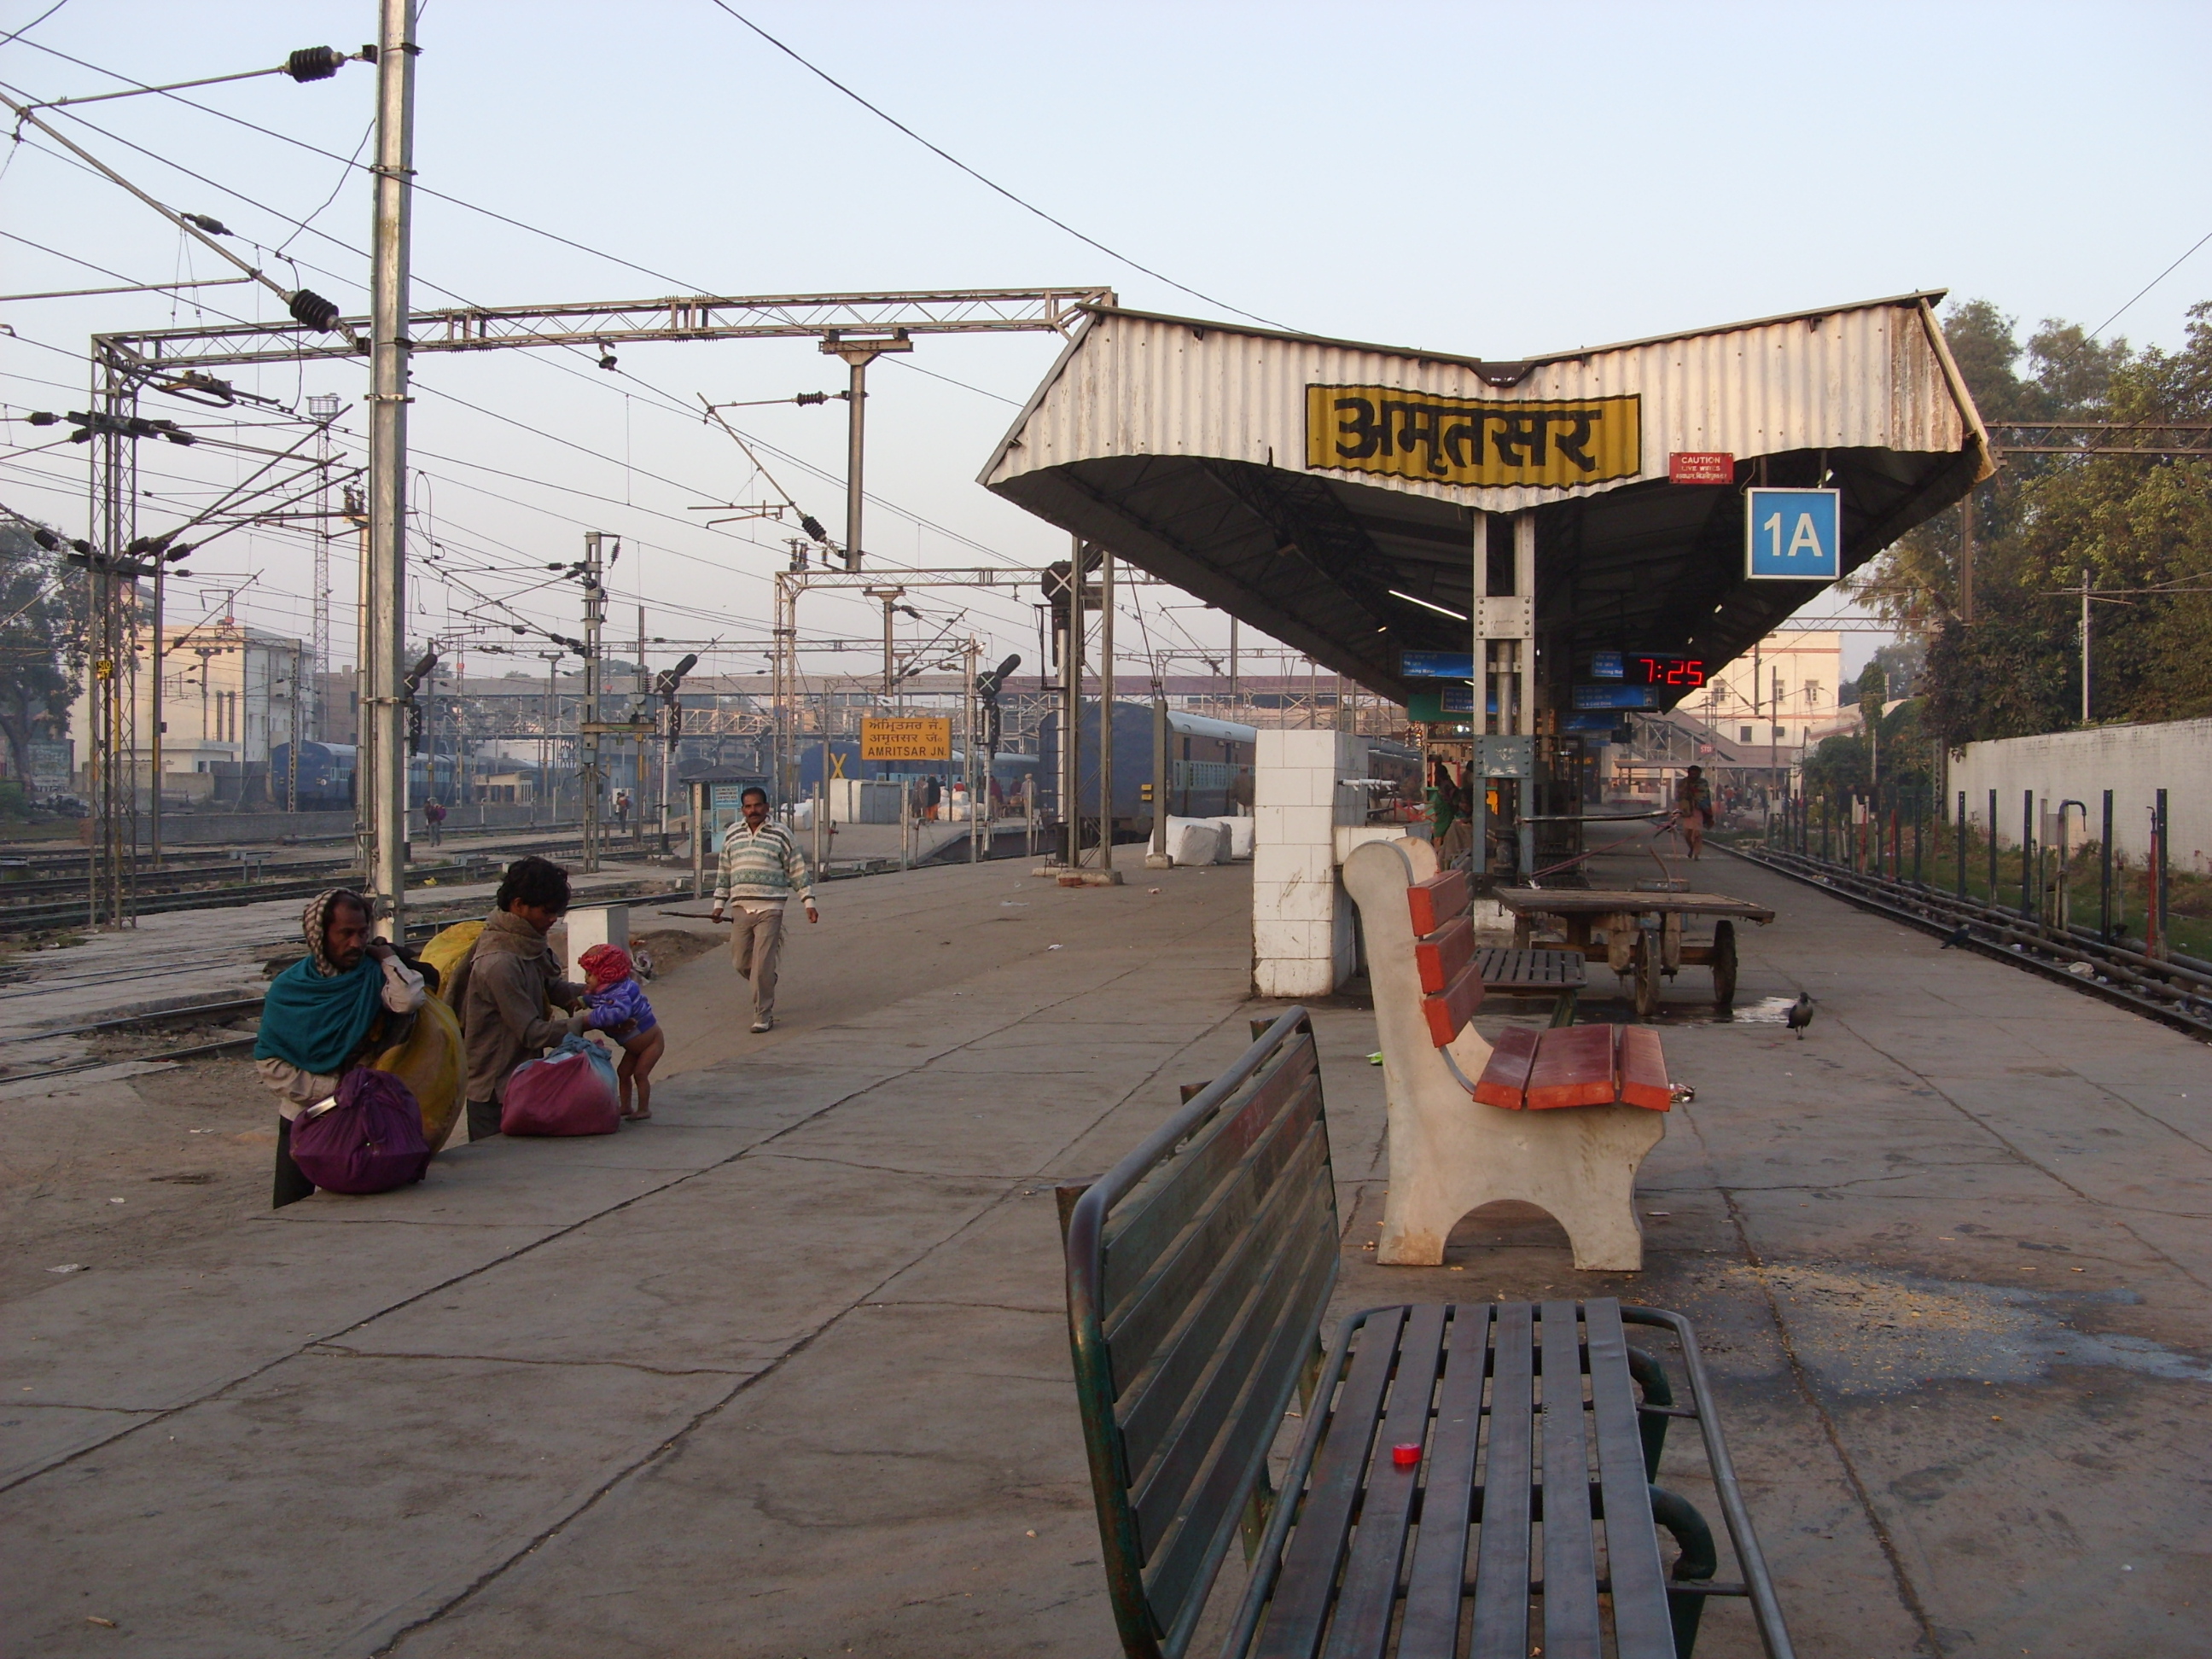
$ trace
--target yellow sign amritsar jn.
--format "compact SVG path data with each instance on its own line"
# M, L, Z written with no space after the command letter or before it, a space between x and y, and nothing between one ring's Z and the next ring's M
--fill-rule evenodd
M909 717L863 718L860 723L861 758L865 761L948 761L951 757L951 718Z
M1310 469L1348 470L1473 487L1569 487L1638 476L1641 467L1640 399L1634 395L1571 400L1473 400L1378 386L1310 385L1307 388L1307 465Z

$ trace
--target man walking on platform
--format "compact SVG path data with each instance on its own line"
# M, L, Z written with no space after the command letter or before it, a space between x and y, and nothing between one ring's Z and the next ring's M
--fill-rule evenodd
M742 819L731 824L722 840L714 900L713 920L722 921L726 908L733 905L732 962L738 972L751 982L755 1012L751 1030L758 1034L771 1030L786 906L794 893L804 903L810 925L820 920L806 864L789 830L769 821L769 805L765 791L757 787L745 789L740 799Z

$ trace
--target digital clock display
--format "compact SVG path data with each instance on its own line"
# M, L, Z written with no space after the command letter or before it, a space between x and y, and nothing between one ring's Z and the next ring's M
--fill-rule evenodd
M1705 665L1703 659L1672 655L1632 655L1627 658L1626 678L1629 684L1685 688L1701 687L1705 682Z

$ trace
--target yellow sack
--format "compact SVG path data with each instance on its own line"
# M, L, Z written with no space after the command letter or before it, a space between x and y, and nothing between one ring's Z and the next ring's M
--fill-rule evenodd
M450 925L434 936L421 949L419 959L437 970L441 986L440 995L450 1005L455 971L486 924L479 920Z
M420 1105L425 1139L432 1152L441 1150L465 1108L466 1063L460 1024L453 1011L437 997L428 998L415 1018L411 1032L404 1042L381 1052L368 1063L372 1068L392 1073L407 1085Z

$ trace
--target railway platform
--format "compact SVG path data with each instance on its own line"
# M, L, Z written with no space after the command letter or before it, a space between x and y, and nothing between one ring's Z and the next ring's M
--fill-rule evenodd
M228 1188L150 1184L209 1164L218 1111L125 1102L159 1077L0 1103L9 1211L77 1205L70 1252L0 1282L0 1528L11 1557L0 1653L477 1656L1104 1655L1115 1650L1070 1379L1053 1185L1099 1172L1245 1046L1251 1001L1249 871L1231 866L1148 872L1120 888L1058 889L1005 863L841 883L787 966L781 1027L755 1043L714 1028L738 995L720 953L696 957L654 987L676 1038L652 1122L594 1142L489 1142L441 1158L418 1189L234 1216L187 1237L131 1237L133 1204L218 1200ZM1708 855L1698 884L1777 910L1774 926L1744 934L1734 1018L1700 999L1662 1004L1670 1070L1697 1089L1644 1168L1642 1274L1579 1273L1547 1218L1496 1208L1462 1220L1437 1268L1376 1266L1385 1155L1372 1018L1352 997L1317 1009L1345 1236L1338 1311L1382 1302L1614 1295L1687 1313L1704 1335L1739 1470L1801 1654L2193 1653L2212 1539L2200 1499L2212 1462L2196 1426L2212 1398L2212 1127L2203 1046L2184 1035L1725 857ZM57 1124L128 1110L173 1167L125 1185L70 1174ZM1706 1618L1701 1655L1752 1652L1748 1622L1723 1605ZM1596 966L1581 1017L1632 1019ZM1802 1041L1780 1018L1801 990L1818 1010ZM1536 1006L1475 1023L1545 1022Z

